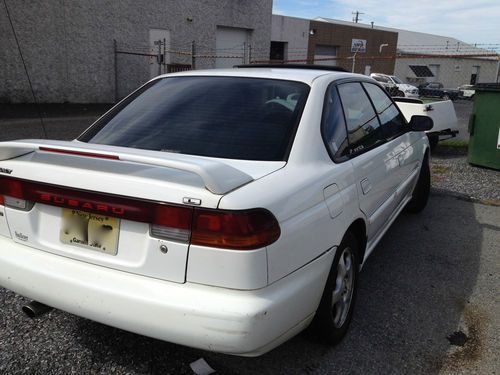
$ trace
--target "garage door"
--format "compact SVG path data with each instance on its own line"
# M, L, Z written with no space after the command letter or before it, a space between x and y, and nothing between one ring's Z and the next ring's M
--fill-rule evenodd
M241 64L246 62L246 51L244 50L248 48L249 31L246 29L226 27L217 27L216 38L216 44L217 56L223 56L216 59L216 68L231 68L235 65Z
M337 48L336 46L322 45L316 45L315 47L314 64L319 65L324 65L335 66L336 64Z

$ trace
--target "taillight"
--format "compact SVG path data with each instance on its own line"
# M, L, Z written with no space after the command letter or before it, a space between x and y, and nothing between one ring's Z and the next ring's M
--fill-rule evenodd
M151 225L151 236L203 246L240 250L247 250L261 248L274 242L280 237L280 227L275 217L268 211L264 209L236 210L222 210L195 208L114 195L81 190L0 176L0 204L19 209L30 210L36 202L54 206L69 208L93 213L147 223Z
M182 242L188 242L191 234L192 211L193 209L189 207L182 207L167 205L158 205L156 208L151 227L151 234L156 237L166 238Z
M264 209L256 209L237 211L211 210L196 208L194 211L191 239L191 243L195 245L242 250L255 249L266 246L276 241L280 235L280 228L278 223L274 216L268 211Z

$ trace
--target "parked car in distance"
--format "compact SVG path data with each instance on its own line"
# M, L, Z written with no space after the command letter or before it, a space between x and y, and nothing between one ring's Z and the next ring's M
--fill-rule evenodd
M475 86L473 85L468 84L458 87L459 94L459 98L466 99L471 99L474 97L475 93Z
M351 321L361 267L402 210L418 213L425 207L430 190L429 144L424 132L432 128L432 118L414 115L408 122L389 95L376 81L366 76L313 66L253 66L222 70L202 70L162 75L150 81L113 107L74 141L25 140L0 143L0 285L44 304L118 328L183 345L236 355L255 356L268 352L310 325L330 344L337 344L344 336Z
M383 85L388 85L397 88L395 95L392 95L392 92L390 92L392 96L414 98L419 98L419 92L418 88L412 85L404 83L403 81L396 76L392 75L388 75L380 73L373 73L369 75Z
M420 97L424 97L439 98L445 100L451 100L453 101L457 99L459 95L459 91L455 89L444 88L443 84L438 82L431 82L423 84L418 86Z

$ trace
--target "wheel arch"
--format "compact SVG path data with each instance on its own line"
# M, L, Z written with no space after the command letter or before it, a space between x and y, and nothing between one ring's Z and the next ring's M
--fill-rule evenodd
M358 218L351 224L347 230L347 232L351 232L359 242L359 264L363 263L363 261L366 249L367 241L366 228L366 224L364 220L360 218Z

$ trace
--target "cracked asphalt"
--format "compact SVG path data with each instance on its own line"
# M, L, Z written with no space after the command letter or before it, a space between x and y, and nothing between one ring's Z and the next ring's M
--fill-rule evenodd
M464 195L467 191L456 191L451 184L433 189L427 208L419 215L402 214L395 222L365 265L361 275L355 313L349 332L341 344L332 348L320 343L306 331L266 355L256 358L240 358L188 348L144 337L97 323L57 310L32 320L21 313L21 306L28 300L0 287L0 374L193 374L188 364L202 357L220 374L494 374L500 373L500 292L500 207L478 203ZM91 114L72 121L62 120L56 121L63 130L53 133L64 139L69 139L86 127L96 116ZM0 127L9 126L13 133L26 128L6 119L0 119Z

